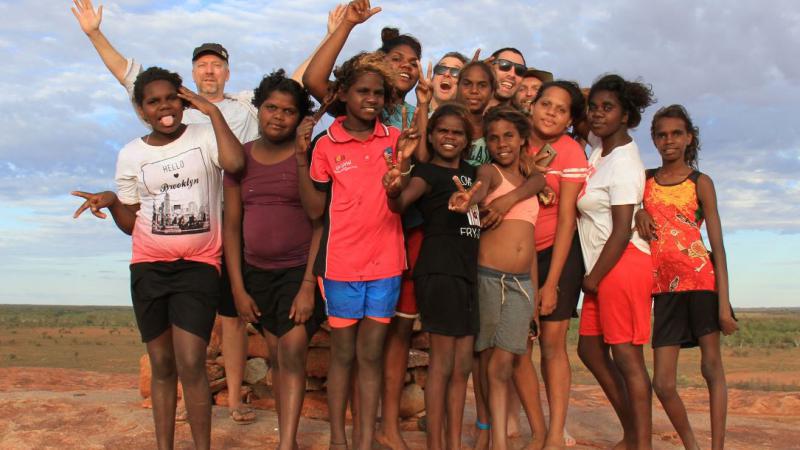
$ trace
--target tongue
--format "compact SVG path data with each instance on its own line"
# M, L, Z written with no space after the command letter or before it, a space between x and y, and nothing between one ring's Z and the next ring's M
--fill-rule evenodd
M167 127L171 127L174 123L174 117L170 115L171 116L163 116L163 117L159 119L159 121L163 126Z

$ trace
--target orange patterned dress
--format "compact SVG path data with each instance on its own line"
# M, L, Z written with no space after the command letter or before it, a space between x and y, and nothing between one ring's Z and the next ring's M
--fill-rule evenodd
M682 182L670 185L660 185L655 178L656 169L649 169L647 173L643 202L645 210L650 214L658 228L656 234L659 239L650 241L651 253L655 270L654 295L672 292L703 291L716 291L715 274L710 255L703 242L700 229L703 221L703 212L698 198L696 184L701 172L694 171Z

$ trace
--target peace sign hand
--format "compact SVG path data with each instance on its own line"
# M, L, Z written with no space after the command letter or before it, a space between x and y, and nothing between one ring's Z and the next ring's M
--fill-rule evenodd
M73 14L76 18L83 32L88 35L95 32L99 31L100 25L102 20L103 6L100 4L95 12L91 0L72 0L75 6L70 8Z
M380 7L371 8L369 0L353 0L347 5L347 9L344 16L344 20L355 26L364 22L374 15L381 11Z
M178 97L188 102L192 108L196 109L208 117L216 110L218 110L218 107L205 98L197 94L182 85L178 91Z
M482 182L478 181L471 186L469 190L464 187L458 176L453 176L452 178L458 190L452 194L448 203L448 209L455 212L467 213L471 206L471 202L474 195L478 190L482 184Z
M416 89L417 105L426 105L431 103L433 92L432 77L433 69L431 61L428 63L426 75L425 77L422 76L423 72L421 62L417 61L417 64L420 75Z
M85 210L89 209L93 215L101 219L106 219L107 215L100 210L103 208L110 208L118 200L115 193L108 191L97 193L89 193L81 191L72 191L71 195L85 199L82 205L77 209L73 215L73 218L78 218Z
M333 33L344 20L348 5L344 4L337 4L334 8L329 11L327 25L327 32L329 35Z

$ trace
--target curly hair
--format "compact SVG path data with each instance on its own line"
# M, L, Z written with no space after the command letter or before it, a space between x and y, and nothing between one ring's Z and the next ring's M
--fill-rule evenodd
M301 119L311 114L313 109L313 105L308 92L300 83L286 76L284 69L279 69L269 74L264 76L258 87L255 88L252 103L258 109L266 99L274 92L282 92L292 96Z
M400 34L399 29L390 27L384 27L381 32L381 36L382 46L377 50L386 54L387 54L393 49L401 45L405 45L411 48L414 52L418 59L421 58L422 48L421 44L414 36L407 34Z
M679 104L674 104L669 106L660 108L655 114L651 123L651 136L655 141L655 130L658 120L665 118L672 118L681 119L684 123L686 132L692 134L692 142L686 147L684 155L684 160L688 166L694 169L698 169L698 158L701 145L700 140L700 132L698 127L694 125L688 112L685 107Z
M520 150L520 171L526 178L535 172L533 160L528 153L528 147L532 130L532 126L528 117L516 108L510 106L500 105L489 109L484 116L484 136L488 136L489 127L492 123L500 121L506 121L511 123L517 130L524 143Z
M613 93L617 98L622 106L624 112L628 113L628 119L627 124L628 128L634 128L638 126L641 120L641 115L647 107L655 103L655 99L653 95L652 87L640 81L627 81L617 74L607 74L598 79L592 86L589 93L589 101L597 92L606 91Z
M144 100L144 90L147 85L153 82L161 80L167 81L174 86L177 92L182 85L182 77L178 74L159 67L154 66L148 68L139 74L134 82L133 97L135 104L141 107Z
M466 140L466 144L465 148L471 144L473 138L472 133L472 127L469 118L469 113L466 107L460 103L452 102L446 102L437 108L428 120L426 135L427 141L431 144L431 138L436 127L441 119L448 117L455 117L460 120L464 129Z
M562 80L556 80L543 83L539 89L533 101L534 105L541 98L547 89L554 87L560 88L566 91L570 97L570 116L573 123L579 122L584 118L586 105L584 97L578 84L572 81Z
M387 107L395 103L395 72L385 60L383 54L379 52L361 52L352 57L339 66L333 72L335 79L329 86L329 91L335 95L340 92L346 92L357 80L362 75L369 72L374 73L382 77L384 86L384 105ZM335 116L340 116L346 114L346 108L344 103L337 98L330 108L330 112Z

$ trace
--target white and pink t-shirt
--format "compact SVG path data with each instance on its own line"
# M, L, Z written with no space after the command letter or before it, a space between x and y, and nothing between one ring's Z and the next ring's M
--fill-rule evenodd
M150 146L139 137L127 144L119 153L115 178L119 200L126 205L140 204L132 235L133 246L131 263L167 261L182 259L205 263L220 267L222 248L221 225L221 193L222 171L218 161L218 150L213 128L209 125L190 124L179 138L165 146Z

